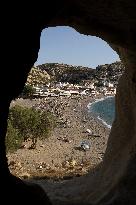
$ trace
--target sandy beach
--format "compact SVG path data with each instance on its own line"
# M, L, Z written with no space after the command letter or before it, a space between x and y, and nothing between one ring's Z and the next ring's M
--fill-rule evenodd
M26 141L23 149L18 149L15 153L7 154L9 164L9 168L12 173L17 176L21 178L27 178L31 177L40 178L62 178L66 177L82 175L86 173L91 169L95 168L102 160L106 147L110 129L108 128L92 116L88 111L87 105L95 100L93 97L87 96L82 97L76 96L71 97L58 97L60 98L53 97L42 99L29 100L27 99L18 99L10 104L12 106L16 104L29 107L33 106L37 108L44 109L51 111L57 120L57 125L52 132L50 137L42 141L38 140L36 149L29 149L32 141ZM85 151L81 149L80 145L83 140L87 140L90 145L90 150ZM104 96L98 96L98 99Z

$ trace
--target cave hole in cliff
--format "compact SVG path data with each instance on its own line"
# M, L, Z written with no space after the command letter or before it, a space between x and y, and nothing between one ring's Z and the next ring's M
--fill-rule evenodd
M18 115L22 115L20 120L16 119L9 123L9 137L14 134L14 143L7 145L8 149L13 151L19 146L17 152L8 155L9 161L9 167L15 176L18 172L22 178L31 176L42 177L60 177L74 175L81 175L91 168L92 164L96 165L101 162L105 151L108 137L110 130L92 116L92 110L89 114L87 105L96 99L115 94L117 82L118 67L121 67L117 54L109 47L107 43L103 41L99 38L82 35L77 32L73 29L68 27L49 28L49 31L43 29L41 40L41 45L38 59L28 76L26 84L22 93L19 98L11 103L11 110L10 114L12 119ZM48 127L40 126L39 121L44 125L48 124ZM36 131L39 129L40 134ZM93 61L91 65L91 58ZM91 50L88 49L92 46ZM21 129L22 133L18 130ZM41 138L40 141L37 137Z

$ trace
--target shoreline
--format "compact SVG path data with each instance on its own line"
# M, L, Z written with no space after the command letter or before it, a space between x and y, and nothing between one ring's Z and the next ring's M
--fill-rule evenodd
M103 101L108 98L112 98L116 96L112 95L110 96L106 96L99 98L97 98L93 101L95 102L92 102L87 105L88 109L89 110L92 106L93 105L98 102ZM91 113L94 117L95 118L101 123L107 127L109 129L111 129L112 125L109 124L100 117L99 116L95 116L95 114L91 111L88 112Z
M48 109L52 111L57 117L57 126L54 130L49 138L42 141L38 140L37 146L35 150L28 149L31 142L29 141L25 144L25 148L17 150L16 152L11 154L7 154L9 165L10 171L21 178L41 177L42 178L65 178L63 177L82 175L86 173L91 169L92 169L102 161L103 157L105 151L110 130L104 125L92 116L91 117L88 108L88 103L93 103L95 99L94 97L85 96L83 97L72 97L53 98L43 99L29 100L25 100L19 99L13 102L11 106L16 104L29 107L34 106L38 106L44 109ZM80 149L80 145L82 140L86 140L91 144L90 150L86 151L86 152ZM87 130L90 130L92 134L88 133ZM101 95L99 99L103 96Z

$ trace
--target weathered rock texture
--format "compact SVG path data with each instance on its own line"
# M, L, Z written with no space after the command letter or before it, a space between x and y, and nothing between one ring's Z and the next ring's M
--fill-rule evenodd
M95 174L97 175L92 179L88 177L86 181L84 179L82 186L84 189L76 187L70 187L74 194L73 198L61 196L63 201L71 202L71 204L83 204L83 202L91 204L106 204L110 205L121 204L136 204L136 162L135 158L136 148L136 70L135 66L136 64L136 8L135 0L85 0L79 0L51 1L45 1L45 6L39 1L30 5L23 3L15 4L11 3L1 6L4 13L1 19L4 19L4 25L1 29L2 37L2 41L5 42L2 49L3 55L0 61L6 63L7 68L1 66L1 71L0 80L1 86L0 111L0 172L2 192L1 193L1 198L6 194L5 202L2 204L6 204L7 200L10 196L10 204L18 204L19 200L24 203L28 197L27 202L33 204L49 204L44 202L47 200L42 190L34 187L30 187L11 176L8 169L5 152L4 139L6 131L6 122L8 111L10 101L20 93L25 83L28 73L36 60L38 54L41 29L51 26L64 25L71 26L81 33L88 35L95 35L107 41L117 52L120 56L126 67L126 71L120 80L117 92L116 101L116 118L113 125L109 139L104 161L101 167L101 171ZM5 82L9 82L6 88ZM77 198L76 193L78 193L78 201ZM3 79L4 83L2 84Z

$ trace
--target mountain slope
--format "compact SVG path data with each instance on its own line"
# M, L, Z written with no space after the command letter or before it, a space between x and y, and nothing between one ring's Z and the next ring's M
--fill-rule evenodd
M75 84L79 84L84 82L87 81L100 81L104 80L117 84L118 81L124 70L124 65L120 62L114 62L116 63L101 65L97 66L96 69L88 68L89 67L76 66L64 64L52 63L48 63L40 65L33 67L29 74L27 81L28 83L32 85L41 84L45 84L49 82L67 82Z

